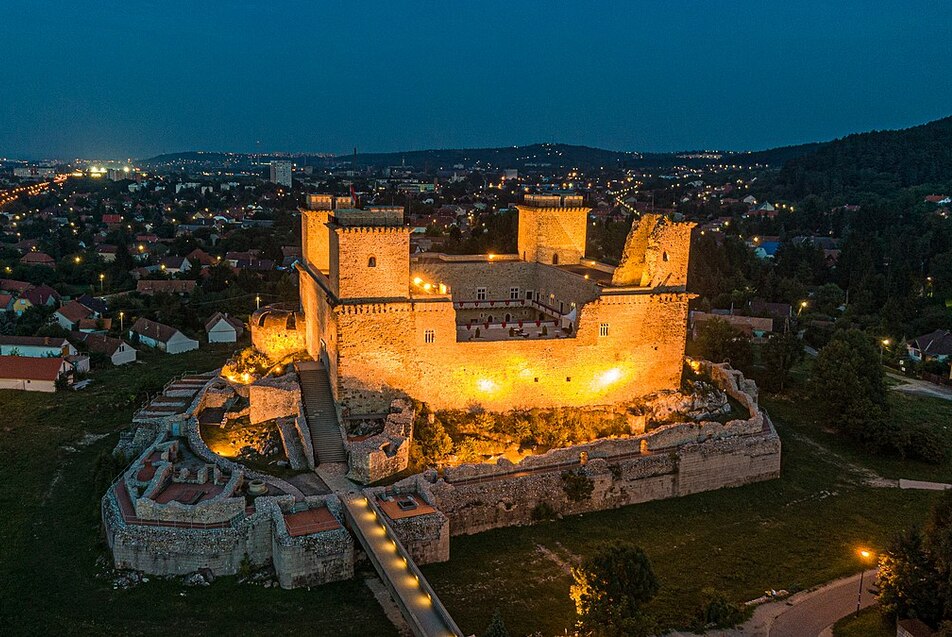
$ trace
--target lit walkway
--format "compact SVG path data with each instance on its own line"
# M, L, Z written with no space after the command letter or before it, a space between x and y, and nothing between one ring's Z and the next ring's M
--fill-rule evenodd
M418 637L463 637L461 632L419 570L383 520L383 516L363 494L341 494L350 528L362 545L414 633Z

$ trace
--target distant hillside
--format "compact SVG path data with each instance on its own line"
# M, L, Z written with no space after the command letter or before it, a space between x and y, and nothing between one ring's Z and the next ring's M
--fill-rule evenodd
M908 129L854 134L834 141L818 145L814 152L788 160L773 180L774 192L779 196L794 199L814 194L830 198L854 196L862 192L885 194L899 188L952 181L952 116Z

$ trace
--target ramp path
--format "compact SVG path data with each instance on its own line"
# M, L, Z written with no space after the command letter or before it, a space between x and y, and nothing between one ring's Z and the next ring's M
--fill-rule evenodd
M349 493L341 495L347 520L352 531L357 537L410 627L417 637L462 637L462 633L391 529L383 514L370 499L362 494Z
M307 421L311 436L317 464L347 462L347 456L341 435L327 371L320 363L308 361L296 363L300 382Z

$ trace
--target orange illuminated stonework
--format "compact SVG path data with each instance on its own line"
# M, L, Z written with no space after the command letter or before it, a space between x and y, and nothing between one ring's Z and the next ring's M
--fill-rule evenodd
M680 387L690 294L685 289L692 223L676 223L657 215L644 215L633 228L618 268L584 259L588 208L583 207L581 197L528 195L519 209L518 254L469 255L411 254L402 208L388 206L356 209L330 196L316 197L302 213L303 259L298 263L307 351L327 366L335 399L353 413L385 413L393 397L409 396L441 409L478 404L490 410L531 407L602 405L631 400L664 389Z

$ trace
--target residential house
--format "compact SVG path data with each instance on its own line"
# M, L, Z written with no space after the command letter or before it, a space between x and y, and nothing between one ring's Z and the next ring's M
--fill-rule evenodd
M20 295L21 297L29 300L32 305L37 306L43 305L52 307L58 304L61 297L53 288L45 284L41 284L37 286L32 286Z
M236 342L239 337L243 334L244 328L242 322L221 312L217 312L206 321L205 326L209 343L227 342L230 343Z
M77 327L78 331L83 332L93 333L108 332L112 326L112 319L108 318L95 318L91 317L82 319L78 322Z
M733 328L748 337L763 338L773 331L773 319L769 318L745 316L730 314L719 314L696 311L690 311L689 320L692 339L697 339L701 328L705 323L717 319L723 320L730 324Z
M85 293L76 299L76 300L97 314L102 315L108 312L108 304L101 298L94 297L87 293Z
M158 293L190 294L196 289L197 282L193 280L139 280L137 283L137 290L140 294L151 296Z
M0 293L0 312L10 312L14 311L13 304L14 306L14 297L9 294Z
M53 268L55 267L55 261L49 254L37 251L35 252L27 252L20 260L20 264L28 266L37 266Z
M102 334L79 332L71 332L70 338L76 343L83 344L90 353L101 353L109 357L113 365L120 365L136 361L137 354L135 349L123 340Z
M64 358L28 358L13 356L0 356L0 389L9 389L52 393L56 391L56 380L62 375L71 380L73 368Z
M196 248L185 257L190 263L190 264L197 265L203 268L215 265L219 261L214 257L213 257L200 248Z
M0 356L14 356L34 358L40 358L65 357L77 354L77 350L64 338L58 337L14 336L0 336Z
M54 312L53 317L62 328L69 331L76 329L77 324L83 319L95 317L95 312L76 300L71 300Z
M169 274L176 274L188 272L192 266L188 259L184 257L174 256L169 256L162 259L159 264L161 270Z
M111 263L115 261L118 249L117 245L106 244L102 244L97 247L97 253L104 263Z
M946 330L937 330L935 331L913 339L906 343L907 352L911 358L918 361L929 360L945 361L952 358L952 331Z
M139 318L129 331L130 338L138 339L138 342L148 347L154 348L169 354L176 354L198 349L199 345L198 341L190 338L177 329L145 318Z

